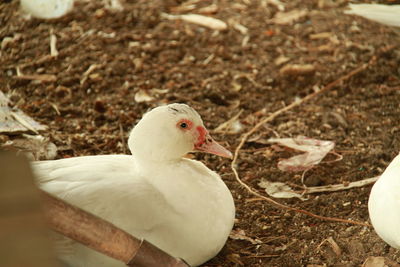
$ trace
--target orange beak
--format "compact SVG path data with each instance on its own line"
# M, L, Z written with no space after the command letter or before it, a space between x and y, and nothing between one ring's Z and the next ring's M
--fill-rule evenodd
M195 150L213 154L223 157L230 158L232 158L232 153L221 145L216 142L203 127L197 127L197 130L199 134L198 141L195 145Z

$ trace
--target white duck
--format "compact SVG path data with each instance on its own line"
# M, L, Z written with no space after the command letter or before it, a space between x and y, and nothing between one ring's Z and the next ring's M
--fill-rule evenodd
M231 153L212 139L204 126L201 118L195 110L184 104L170 104L170 105L158 107L145 114L132 131L128 142L132 155L107 155L79 157L34 163L34 169L37 174L41 188L112 223L139 238L143 238L176 257L182 258L191 265L196 266L202 264L216 255L224 245L233 226L235 211L232 195L218 174L207 168L203 163L182 157L190 151L202 151L231 158ZM61 258L71 266L124 266L126 265L69 240Z
M46 19L51 19L58 18L63 16L67 13L72 10L74 4L74 0L20 0L21 7L23 11L32 16L37 18Z
M373 226L378 235L387 243L394 248L400 249L400 154L395 157L372 188L369 199L368 206L370 218Z
M400 5L394 5L372 4L349 4L350 10L345 11L346 14L351 14L360 16L365 18L371 20L387 25L391 26L400 27Z

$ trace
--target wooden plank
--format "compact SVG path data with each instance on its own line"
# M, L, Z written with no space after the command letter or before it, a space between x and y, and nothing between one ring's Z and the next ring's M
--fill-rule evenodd
M58 266L56 258L53 254L53 250L50 240L48 239L49 231L46 227L41 207L41 202L38 189L34 186L33 177L29 164L25 158L14 156L12 153L0 152L0 266L15 267L25 266L27 267L34 266L51 267Z

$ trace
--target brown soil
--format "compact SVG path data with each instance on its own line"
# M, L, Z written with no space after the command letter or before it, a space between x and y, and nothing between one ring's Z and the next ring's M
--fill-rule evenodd
M264 192L257 184L261 178L300 185L301 173L284 173L277 168L278 159L296 155L293 151L281 150L262 141L278 134L282 137L306 136L336 142L335 151L344 156L341 161L322 163L305 174L305 183L309 186L324 185L355 181L379 175L400 149L400 49L394 48L382 53L382 49L399 43L400 39L392 29L363 19L342 14L348 1L313 0L305 1L285 1L286 10L306 9L308 14L291 25L278 25L268 22L278 11L274 5L263 5L266 1L217 1L218 10L213 16L222 20L239 22L248 28L249 43L242 46L244 35L231 27L219 33L193 24L161 18L160 12L174 13L181 0L151 1L126 1L122 12L106 11L101 1L79 2L71 13L60 19L45 21L36 19L26 20L21 17L16 1L0 4L0 39L12 37L0 50L0 89L11 94L12 102L33 118L49 126L50 130L46 133L59 148L59 157L119 153L128 153L125 145L129 131L145 111L162 103L183 102L190 104L201 114L208 129L214 129L243 110L240 120L244 127L241 133L213 135L233 151L239 143L241 135L269 114L350 72L376 55L377 63L309 102L279 116L259 131L241 150L237 167L242 179L257 191ZM195 154L196 158L220 173L232 192L237 208L235 231L242 229L249 238L261 240L261 244L253 244L246 240L229 239L223 251L204 266L305 266L309 265L340 266L360 266L368 256L383 256L395 261L400 261L400 254L380 240L371 228L321 220L277 208L268 203L256 199L236 182L228 160L209 155ZM305 201L294 199L278 201L321 215L368 222L367 204L370 186L345 191L312 195ZM316 70L306 75L300 74L283 75L279 70L286 64L312 64ZM23 74L54 74L55 80L35 82L15 78L17 66ZM51 29L57 38L58 58L49 57L49 38ZM138 103L134 95L141 90L147 92L154 100ZM198 3L194 12L213 2L206 0ZM332 238L340 248L340 254L325 239ZM275 60L281 56L287 57L288 63L278 65ZM328 32L328 38L310 38L314 34ZM84 81L82 76L91 66L96 66ZM325 161L335 159L331 154Z

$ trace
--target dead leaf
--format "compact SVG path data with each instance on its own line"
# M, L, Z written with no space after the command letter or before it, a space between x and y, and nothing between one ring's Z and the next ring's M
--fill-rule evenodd
M0 133L10 133L14 134L32 131L36 133L47 129L47 126L41 124L37 122L25 114L20 110L15 108L13 109L8 106L10 102L8 98L0 91Z
M291 198L295 197L300 199L304 201L305 200L307 199L302 196L302 195L295 192L291 187L284 183L278 182L271 182L263 178L262 178L260 182L257 184L262 188L264 188L267 194L272 197L277 198Z
M377 257L373 256L371 256L367 258L363 264L362 267L388 267L385 263L385 257L380 257L382 256Z
M283 25L289 25L303 17L307 15L308 14L308 10L296 10L298 9L287 12L277 12L274 18L269 20L269 22L276 24Z
M320 140L309 138L303 136L299 136L295 138L272 138L268 140L271 143L277 143L284 146L297 150L302 151L307 153L299 155L286 159L280 160L278 164L278 168L283 171L303 171L309 169L315 165L319 164L324 157L335 147L335 143L331 141Z

